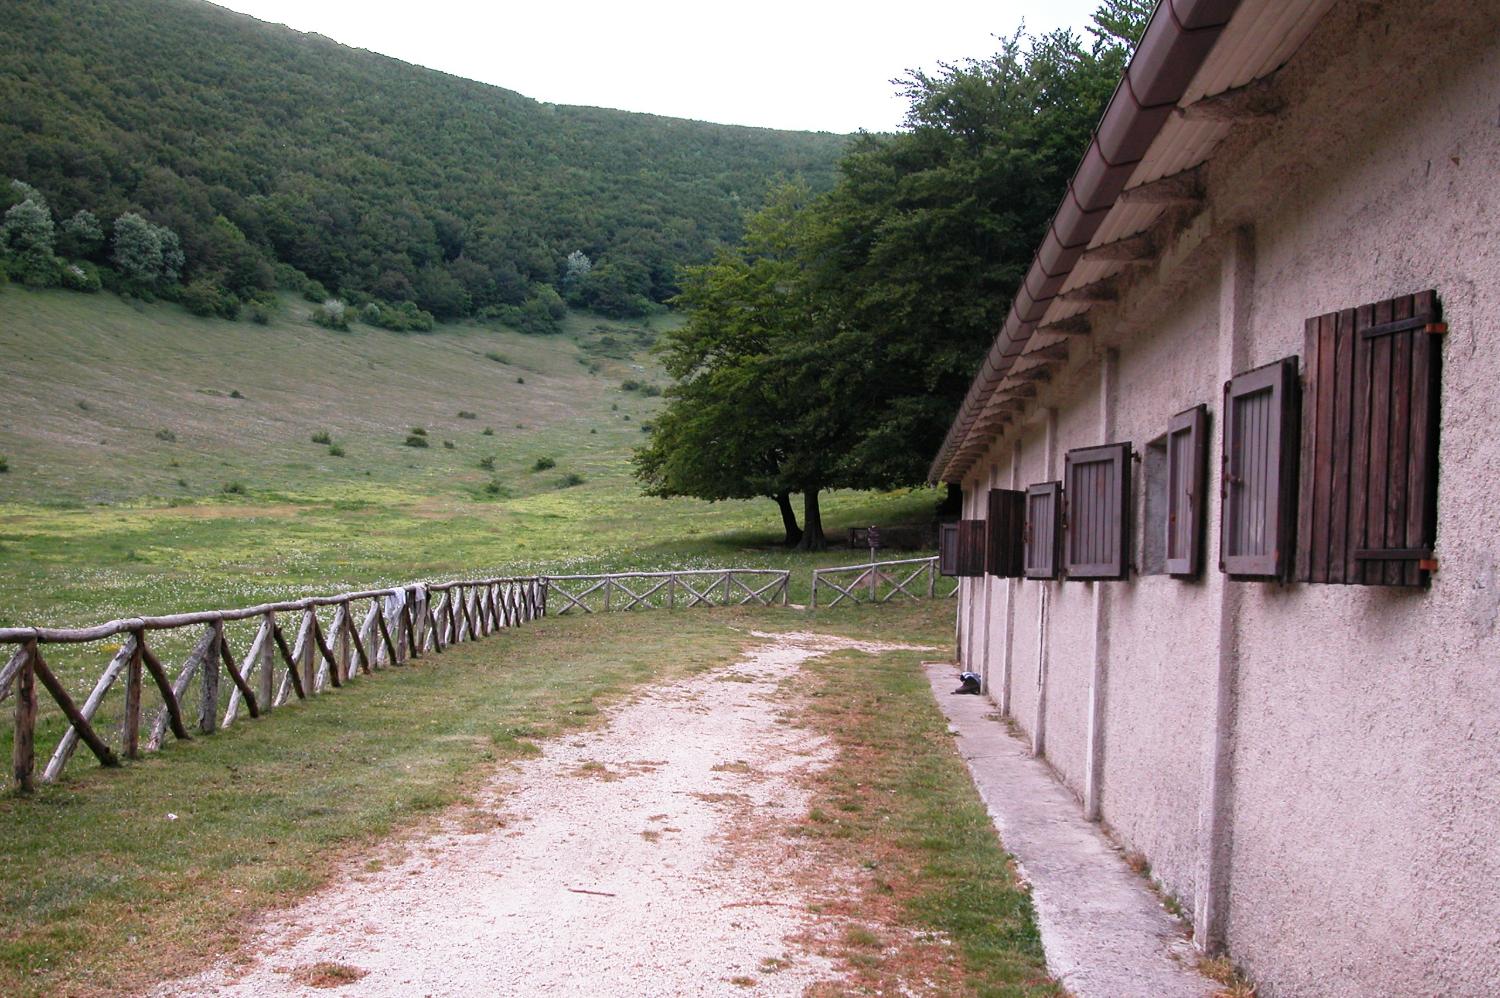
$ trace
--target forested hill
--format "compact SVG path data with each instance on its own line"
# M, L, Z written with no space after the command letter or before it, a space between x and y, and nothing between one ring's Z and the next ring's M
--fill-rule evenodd
M277 260L335 290L418 304L443 318L523 303L552 286L616 311L673 293L676 266L706 258L714 246L739 238L744 210L759 204L772 180L800 175L815 188L829 187L846 140L840 136L728 126L592 108L546 105L507 90L461 79L249 18L198 0L9 0L0 21L0 188L15 177L39 191L60 223L82 208L93 212L105 230L93 253L107 265L111 222L132 210L179 235L187 264L183 280L211 280L246 300L273 276ZM574 251L587 255L593 270L584 273ZM0 190L0 210L19 198Z

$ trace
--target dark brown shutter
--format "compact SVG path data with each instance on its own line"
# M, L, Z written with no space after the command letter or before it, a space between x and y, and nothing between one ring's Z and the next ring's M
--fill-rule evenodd
M1201 570L1203 525L1206 501L1207 425L1207 406L1199 405L1176 415L1170 420L1166 437L1166 489L1165 560L1167 573L1179 577L1196 577Z
M1024 563L1025 493L1017 490L991 489L988 494L987 525L987 548L986 569L989 575L1011 578L1022 577Z
M1280 579L1291 576L1297 490L1298 394L1297 359L1288 358L1240 375L1226 383L1224 394L1220 568L1231 576Z
M957 563L957 575L961 577L978 577L984 575L985 561L985 520L960 520L958 524L957 541L958 550Z
M1026 515L1024 576L1031 579L1054 579L1058 577L1062 534L1062 483L1055 481L1030 485L1026 493Z
M958 523L944 523L939 525L939 574L945 576L955 576L959 575L958 568L959 542L958 535Z
M1064 478L1065 500L1064 560L1067 577L1074 579L1124 579L1128 577L1129 508L1131 451L1128 442L1072 450L1066 453Z
M1309 582L1417 586L1427 583L1435 539L1440 348L1434 334L1443 330L1436 293L1428 291L1308 319L1306 327L1306 385L1304 390L1302 483L1298 543L1298 578Z

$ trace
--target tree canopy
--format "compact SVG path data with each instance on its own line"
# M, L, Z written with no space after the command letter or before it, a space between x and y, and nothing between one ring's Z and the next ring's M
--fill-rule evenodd
M1139 0L1107 0L1096 15L1087 41L1067 29L1032 38L1017 31L989 58L909 74L899 84L910 105L900 134L860 136L841 160L837 185L820 196L798 187L784 190L750 220L740 245L687 274L679 302L689 320L666 339L668 370L677 380L651 442L637 454L637 468L649 491L711 499L791 490L815 502L818 489L885 488L918 483L999 324L1151 8ZM719 393L733 388L733 403Z

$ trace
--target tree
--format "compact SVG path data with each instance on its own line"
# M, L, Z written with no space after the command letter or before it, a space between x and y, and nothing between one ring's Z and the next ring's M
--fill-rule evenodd
M10 258L9 268L12 275L29 285L43 287L58 283L58 264L54 256L55 230L51 214L45 202L34 193L7 209L0 230L0 247Z
M104 244L104 231L97 217L91 212L85 209L81 209L62 224L62 235L58 245L61 254L70 258L83 259L93 259L100 251Z
M152 289L176 283L179 279L185 260L180 242L175 232L162 226L154 225L135 212L128 212L115 219L112 260L122 278L139 289Z

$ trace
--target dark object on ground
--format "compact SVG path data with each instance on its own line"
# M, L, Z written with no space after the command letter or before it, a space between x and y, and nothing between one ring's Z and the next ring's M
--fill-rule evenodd
M978 695L981 691L981 678L978 674L966 671L960 674L961 686L952 692L955 694L971 694Z

